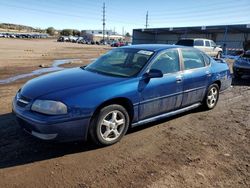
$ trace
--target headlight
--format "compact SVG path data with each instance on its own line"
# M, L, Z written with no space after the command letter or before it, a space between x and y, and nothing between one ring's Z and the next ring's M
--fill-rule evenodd
M58 115L67 114L67 106L61 102L48 100L35 100L35 101L32 105L31 110L41 113L51 115Z

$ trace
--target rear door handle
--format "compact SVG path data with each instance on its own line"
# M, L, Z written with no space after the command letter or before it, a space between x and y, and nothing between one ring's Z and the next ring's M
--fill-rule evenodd
M183 79L181 76L177 76L179 77L176 77L176 81L177 83L181 83Z
M210 71L206 71L206 74L209 78L211 76L211 72Z

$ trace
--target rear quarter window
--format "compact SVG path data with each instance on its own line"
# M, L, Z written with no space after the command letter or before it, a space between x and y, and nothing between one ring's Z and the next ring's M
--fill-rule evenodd
M203 58L205 63L207 66L211 64L211 60L209 56L208 56L204 53L202 53Z

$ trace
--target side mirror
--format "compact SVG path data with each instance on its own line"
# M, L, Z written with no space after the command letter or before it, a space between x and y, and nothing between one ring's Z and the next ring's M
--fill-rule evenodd
M163 77L163 73L159 70L155 69L151 69L151 70L143 75L144 78L149 78L147 79L154 78L159 78Z

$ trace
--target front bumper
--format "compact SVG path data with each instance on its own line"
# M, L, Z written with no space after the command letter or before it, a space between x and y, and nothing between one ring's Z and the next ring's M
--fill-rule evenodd
M64 142L80 140L87 140L88 129L90 121L90 118L86 117L79 118L79 117L56 118L52 116L47 116L43 115L30 111L28 106L26 107L22 107L18 106L15 98L13 102L13 112L16 116L18 122L22 129L23 129L31 135L37 138L44 140L51 140L60 142Z

